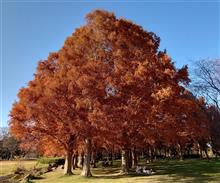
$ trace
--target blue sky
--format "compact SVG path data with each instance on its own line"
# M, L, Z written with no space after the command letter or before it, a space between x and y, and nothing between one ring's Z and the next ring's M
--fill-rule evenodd
M195 2L171 1L167 2L163 1L152 2L148 1L144 2L119 1L119 2L114 1L104 2L98 1L76 2L64 2L58 1L54 2L32 1L27 2L4 0L1 6L1 73L1 122L0 126L7 126L8 114L13 103L16 99L16 95L20 87L26 86L27 82L32 79L39 60L47 58L49 52L57 51L63 44L66 37L72 33L74 29L84 24L85 20L84 18L87 13L95 9L103 9L115 12L117 17L123 17L130 20L140 25L146 30L155 32L161 39L161 44L160 49L167 49L168 54L172 57L178 67L186 64L191 65L193 60L197 60L203 58L215 58L220 57L220 50L219 45L220 39L219 34L220 26L219 28L220 9L218 1Z

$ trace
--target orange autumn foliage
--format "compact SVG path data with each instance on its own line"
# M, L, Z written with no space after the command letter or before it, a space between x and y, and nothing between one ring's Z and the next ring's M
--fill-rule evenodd
M158 51L160 40L154 33L146 31L140 26L121 18L116 18L114 14L105 11L95 10L86 16L87 23L78 29L66 39L63 46L58 52L50 54L46 60L39 62L34 79L30 81L27 87L21 89L18 95L19 101L12 106L10 127L13 134L25 144L39 144L39 150L47 154L55 154L58 146L60 152L65 153L68 157L85 142L85 152L90 153L91 145L93 139L100 146L109 146L113 145L123 148L141 148L147 144L151 144L157 141L159 136L166 143L172 143L172 136L179 137L186 136L193 139L200 135L196 134L196 126L199 122L193 116L194 112L201 114L194 99L185 99L181 93L184 89L183 85L187 85L190 81L188 77L187 65L177 70L166 52ZM187 123L182 127L180 121L183 115L187 115ZM191 134L188 130L193 128L195 131ZM182 115L182 108L187 109ZM91 175L88 168L86 175ZM47 149L51 147L52 151Z

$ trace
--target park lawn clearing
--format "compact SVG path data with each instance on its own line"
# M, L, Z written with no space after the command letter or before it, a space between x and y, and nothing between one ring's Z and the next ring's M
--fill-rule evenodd
M7 175L12 174L14 170L18 167L24 168L26 169L30 169L34 167L44 167L44 166L46 167L47 165L44 165L39 163L35 160L14 160L16 161L12 160L14 161L0 161L0 176L4 176Z
M70 183L74 182L79 183L123 183L150 183L155 182L153 183L166 182L185 182L206 183L204 182L219 183L220 181L220 160L215 159L211 160L186 160L182 161L174 160L167 161L167 160L156 161L153 163L147 166L152 167L157 170L156 174L152 175L135 175L133 172L129 175L122 175L118 172L120 172L120 167L109 168L98 168L92 169L93 177L89 178L79 177L81 170L79 169L73 171L75 175L71 176L64 176L62 173L63 170L59 168L56 171L47 173L42 176L42 179L34 180L34 182L39 183Z
M33 183L70 183L74 182L79 183L126 183L147 183L172 182L187 182L204 183L208 182L215 183L220 183L220 159L214 159L210 160L186 160L182 161L174 160L159 160L147 165L149 168L153 168L157 171L156 174L150 175L138 175L133 172L128 175L120 175L120 161L115 161L112 167L103 168L101 167L92 169L93 177L89 178L80 177L81 169L77 169L73 171L74 175L72 176L67 176L63 175L63 171L60 167L56 170L52 172L47 173L35 180L32 180ZM42 166L48 166L45 164L43 165L31 160L32 161L0 161L0 176L8 175L14 171L18 166L22 166L27 169L31 169L35 166L39 167ZM144 165L144 162L140 163Z

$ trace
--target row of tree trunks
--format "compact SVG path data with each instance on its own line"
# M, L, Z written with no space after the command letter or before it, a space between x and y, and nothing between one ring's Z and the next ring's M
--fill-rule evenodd
M64 169L64 173L67 175L72 175L72 169L74 169L78 167L82 167L82 171L81 176L89 177L92 176L90 168L91 161L92 159L92 163L93 167L96 167L96 152L92 153L91 148L91 139L86 139L85 142L85 154L78 155L78 153L77 152L74 156L72 152L73 151L68 151L66 155L66 159ZM129 173L130 168L135 168L138 164L138 155L136 150L134 147L132 150L124 147L121 152L121 172L125 174ZM147 162L151 162L154 156L155 157L156 155L156 150L153 148L148 148L147 151L146 158ZM176 148L177 154L180 160L183 160L183 150L181 144L177 144ZM167 156L171 156L171 153L169 149L165 149L163 153ZM200 152L204 151L208 159L208 153L206 149L204 149L200 148Z
M198 143L199 153L201 158L203 158L203 151L205 154L205 156L208 160L209 158L207 146L207 144L205 140L203 142L202 140Z
M79 167L83 167L84 161L84 157L83 157L84 155L83 154L79 156L80 155L76 154L75 155L71 152L67 152L65 159L64 170L64 174L67 175L71 175L73 174L72 169L78 168Z
M152 161L157 159L157 155L158 153L155 147L148 147L146 153L147 151L146 158L146 163L148 163L152 162Z
M93 167L96 167L96 154L91 152L91 139L86 139L85 142L85 154L81 156L78 156L78 154L73 155L72 151L67 152L66 159L66 161L64 171L66 175L72 175L72 168L81 167L83 168L81 175L87 177L92 176L90 168L91 158L93 163ZM132 167L134 168L137 166L138 162L138 158L137 153L135 148L131 149L127 148L123 148L121 152L121 161L122 159L121 166L121 172L125 174L127 174ZM180 144L177 144L176 149L180 160L183 160L183 150ZM152 156L156 151L153 149L148 149L148 153L147 159L151 161L152 160ZM206 155L208 158L208 154L206 150Z
M134 169L137 165L138 163L138 158L137 153L135 148L132 150L131 150L127 148L123 148L121 152L121 172L125 174L128 174L130 169L131 168L133 167Z
M82 176L88 177L92 176L90 168L91 156L91 147L92 147L91 143L91 139L86 139L85 142L85 154L80 156L79 157L77 152L75 155L74 155L72 150L67 150L66 153L64 168L64 174L67 175L73 175L72 169L74 169L78 167L82 167L83 169L81 175Z

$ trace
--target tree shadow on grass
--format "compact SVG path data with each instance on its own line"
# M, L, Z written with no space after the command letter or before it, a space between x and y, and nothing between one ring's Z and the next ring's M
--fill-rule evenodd
M104 175L94 175L90 178L95 179L119 179L133 177L141 177L146 176L147 177L150 175L144 175L130 174L124 175L119 173L116 175L106 175L108 176Z
M213 181L220 182L220 175L215 175L220 172L220 160L213 159L215 160L194 160L174 161L165 161L155 162L152 166L159 171L155 174L158 175L168 175L173 180L169 182L177 182L181 180L186 180L186 181L203 183ZM161 182L165 180L163 178L159 178Z
M93 169L94 176L91 178L98 179L118 179L132 177L137 177L137 180L139 179L138 177L140 177L140 179L153 177L156 175L162 175L158 177L157 176L157 181L164 182L178 182L182 181L189 182L193 182L204 183L212 181L220 182L220 160L213 159L215 160L187 160L181 161L175 160L169 161L163 160L165 161L157 161L153 163L146 165L150 168L154 168L156 171L156 173L151 175L139 174L135 174L134 170L127 175L121 174L120 173L120 168L103 168ZM166 177L164 176L163 178L163 175L167 175Z
M134 170L133 170L127 174L123 174L120 172L120 168L119 167L115 168L95 169L92 170L93 176L90 178L99 179L117 179L133 177L149 177L149 175L143 174L136 174Z
M117 168L107 168L93 169L92 171L94 174L103 175L116 174L120 172L120 170L117 166Z

